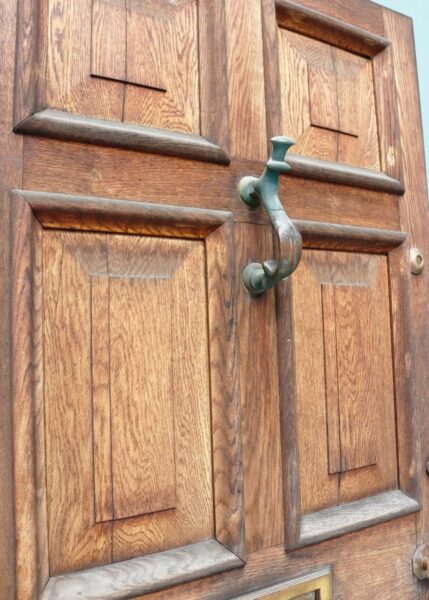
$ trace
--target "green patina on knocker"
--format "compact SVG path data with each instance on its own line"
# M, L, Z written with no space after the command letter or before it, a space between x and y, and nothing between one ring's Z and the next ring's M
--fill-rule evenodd
M298 265L302 250L302 242L301 235L284 210L278 195L279 179L280 173L287 173L291 168L284 160L287 151L294 143L291 139L281 136L271 138L273 150L261 177L246 176L240 180L238 188L241 199L251 207L258 207L262 201L266 209L275 232L274 252L275 258L266 260L261 263L250 263L244 269L242 275L243 282L247 290L254 295L259 295L273 287L280 281L291 275Z

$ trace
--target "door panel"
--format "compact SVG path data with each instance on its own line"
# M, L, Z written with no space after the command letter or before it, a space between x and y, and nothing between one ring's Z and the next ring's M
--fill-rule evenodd
M24 283L16 292L16 306L27 306L33 295L33 310L25 324L13 323L17 327L28 327L25 339L33 340L38 382L34 395L39 411L36 430L27 432L37 450L29 465L19 465L23 475L15 490L22 503L30 501L21 482L33 463L36 468L35 518L32 524L38 544L30 549L40 566L39 591L44 599L89 597L124 598L213 572L227 570L244 564L238 555L244 552L242 502L239 390L235 358L235 310L233 277L230 270L234 242L230 212L198 211L133 203L125 205L94 198L89 205L85 198L24 192L14 196L15 211L14 232L22 228L26 248L33 248L16 267L17 280ZM14 339L16 357L24 354L21 340ZM16 426L23 431L26 425L16 413ZM24 583L30 589L38 582L28 578ZM20 212L27 216L23 224Z
M417 246L428 255L428 216L411 25L408 19L365 0L79 0L0 0L0 37L4 40L1 132L6 144L0 146L0 306L2 314L0 345L0 476L0 528L6 536L0 545L0 596L6 600L144 600L228 600L272 597L313 600L326 594L336 600L416 600L427 595L427 582L418 582L410 567L416 545L428 540L426 461L429 455L426 369L428 277L410 273L409 250ZM294 136L296 144L286 160L293 169L280 181L279 197L302 237L304 252L297 272L258 299L249 295L242 283L242 271L249 262L261 262L273 255L273 230L265 210L244 205L236 190L241 177L262 173L273 135Z

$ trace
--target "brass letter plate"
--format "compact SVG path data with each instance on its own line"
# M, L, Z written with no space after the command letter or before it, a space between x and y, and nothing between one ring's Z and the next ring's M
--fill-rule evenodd
M316 572L287 581L280 583L237 597L231 600L332 600L331 572L329 566Z

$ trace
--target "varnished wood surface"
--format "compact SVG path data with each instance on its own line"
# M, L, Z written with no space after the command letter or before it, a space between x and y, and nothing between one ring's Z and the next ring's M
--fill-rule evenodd
M278 368L275 329L275 294L267 294L257 300L251 298L242 283L241 278L237 277L237 300L238 304L237 325L239 332L239 346L241 394L241 401L243 413L243 455L246 477L244 481L245 516L247 548L250 553L282 542L283 517L282 504L280 431L279 422ZM236 225L236 270L239 274L249 262L258 261L272 255L272 238L270 228L253 225Z
M284 436L285 455L299 453L300 501L301 513L311 512L345 503L397 487L396 452L393 380L391 357L387 265L385 257L366 254L306 250L303 254L300 269L292 280L292 302L294 337L294 364L296 387L296 422L298 451L292 447L293 441ZM286 505L297 501L294 494L286 500ZM283 394L280 401L286 405L289 397ZM310 440L307 434L310 429L316 436Z
M404 471L403 477L406 486L412 488L418 487L420 478L426 480L425 466L429 452L429 442L427 402L420 403L417 399L426 397L429 386L429 374L426 364L428 331L427 309L429 298L429 278L427 269L417 277L410 274L408 249L417 245L426 257L429 252L429 239L427 233L429 225L429 215L420 108L417 84L417 73L413 43L412 20L384 9L384 22L389 36L397 42L393 45L393 61L398 99L398 108L404 177L406 191L405 202L401 208L401 223L410 231L409 244L395 260L400 275L396 281L395 310L401 325L398 334L405 337L396 339L395 363L401 396L399 420L409 423L407 400L411 401L412 418L411 429L414 435L401 443L401 454L405 461L417 452L417 460L414 471ZM423 508L419 517L417 535L419 542L427 541L429 526L429 498L427 485L421 482L421 500ZM408 299L407 309L404 314L397 302ZM424 599L428 593L423 583L421 592ZM405 354L407 361L400 360Z
M28 137L25 141L25 156L24 187L29 190L57 192L149 201L155 203L201 207L232 211L236 221L269 224L265 210L248 208L239 198L237 188L239 180L246 174L260 175L265 164L261 161L233 161L228 168L206 162L203 169L200 163L150 154ZM287 212L293 218L392 229L399 229L398 205L400 201L398 196L345 185L335 185L292 177L282 177L280 181L280 196ZM111 169L112 160L116 170Z
M354 186L401 195L404 193L404 188L402 183L398 180L388 176L382 172L339 164L331 161L326 161L290 154L286 160L292 168L291 174L294 176Z
M280 196L289 214L301 224L305 247L330 252L335 250L388 256L397 424L399 485L413 498L422 498L423 511L285 554L281 489L294 484L293 471L300 459L298 454L284 453L288 477L282 480L278 449L282 437L295 435L285 421L295 422L289 406L283 415L283 431L280 435L275 371L288 373L288 384L280 389L290 395L294 374L287 371L292 336L297 335L279 318L276 332L266 333L265 321L272 323L275 316L274 290L261 300L250 299L240 287L240 271L245 262L270 249L271 230L263 211L246 208L237 197L236 184L243 175L261 173L267 154L265 121L271 135L278 133L278 91L273 85L276 67L265 52L277 31L273 2L265 0L244 5L227 0L216 14L200 9L200 42L201 66L220 81L209 90L211 103L223 117L221 134L218 117L201 103L201 134L226 154L230 136L233 158L230 166L136 150L85 143L11 134L10 117L15 3L6 4L5 47L0 63L5 66L5 110L0 124L6 128L6 187L72 195L65 213L46 202L38 214L48 227L88 227L89 215L77 215L86 204L91 212L94 198L114 203L104 205L104 214L93 212L91 225L113 233L115 221L128 219L122 233L182 236L200 240L231 218L236 222L237 258L228 255L235 278L237 306L225 287L211 309L231 319L236 309L238 333L226 321L222 333L240 338L242 326L248 342L240 344L239 361L229 360L240 369L241 393L227 380L225 397L236 399L240 393L244 415L244 482L240 478L237 439L230 433L238 423L228 414L235 426L220 433L234 450L226 462L219 456L221 473L227 473L221 486L233 509L225 516L222 496L218 497L219 533L229 546L243 557L243 528L247 528L248 564L243 568L151 593L153 600L224 600L332 564L335 598L353 600L367 597L394 600L416 600L427 595L424 583L420 590L409 566L417 535L424 541L428 518L424 466L429 451L426 447L428 418L423 405L428 384L424 360L426 351L427 275L416 277L409 273L408 248L417 244L427 255L427 213L411 28L408 20L365 0L301 0L295 3L330 16L340 27L346 23L393 42L373 58L381 174L376 176L333 164L294 164L296 176L282 178ZM23 51L16 78L18 121L41 108L45 83L34 69L22 69L36 60L43 75L45 58L32 33L47 31L44 17L38 22L35 3L22 0L19 46ZM95 83L92 91L74 82L50 90L70 111L80 106L85 114L116 119L123 104L118 82ZM67 65L78 76L83 63L74 60L87 45L89 17L72 41L64 14L58 13L49 24L49 44L55 44L55 31L63 35L64 65L54 59L56 76L60 80ZM35 251L32 258L34 266L32 315L34 342L35 427L43 439L41 346L37 341L40 330L40 258ZM14 542L0 546L0 583L7 600L13 599ZM8 315L8 203L4 208L0 289ZM8 394L9 323L1 321L2 389ZM0 522L6 533L12 526L11 485L1 489ZM0 472L10 476L11 458L7 435L1 438ZM171 209L171 205L205 209L205 225L196 214L187 213L183 230L177 225L184 214ZM45 541L39 537L39 581L42 588L47 576ZM38 485L37 526L47 531L43 502L43 485ZM17 600L29 600L26 591L33 585L31 575L20 577ZM230 495L226 481L231 477L235 492L244 487L245 524L240 516L241 497ZM289 532L300 522L293 506L284 506ZM22 537L18 536L16 548L20 553L34 526L29 520ZM81 18L90 3L79 0L69 14ZM269 14L271 37L260 39L261 23L267 24ZM291 304L291 282L284 282L284 304ZM159 224L152 223L147 204L157 207ZM18 573L33 569L27 558L18 562ZM37 480L43 481L43 461L35 461ZM323 152L330 153L331 132L325 132ZM210 37L227 51L211 53ZM352 138L354 123L338 123ZM1 402L0 416L8 420L8 405ZM319 109L313 115L315 121L329 118ZM132 533L124 537L124 552L134 538ZM341 35L332 41L334 48L345 44ZM216 34L223 21L228 25L224 36ZM218 349L213 365L217 369L222 351ZM218 255L219 264L225 264L228 252ZM224 355L234 357L237 350L230 347ZM400 118L395 117L397 88ZM119 205L129 203L127 218ZM274 341L278 334L277 362ZM252 336L254 322L260 330ZM176 10L164 3L163 10ZM220 390L223 379L215 378ZM210 29L212 19L219 25ZM22 517L15 522L22 528Z
M201 239L205 237L232 217L230 212L161 205L139 202L122 202L112 199L19 190L14 190L12 195L26 200L34 210L39 220L45 228L73 229L87 231L117 232L132 234L160 235L174 237L179 230L182 237L187 238Z
M244 568L231 573L222 574L205 581L195 582L154 594L154 600L167 600L172 597L178 600L230 600L236 596L303 575L330 564L333 575L333 595L335 600L362 600L362 598L382 598L386 600L419 600L420 596L417 582L410 569L410 563L415 541L415 515L411 515L333 540L326 541L318 545L289 553L285 553L283 546L275 546L250 554ZM394 568L395 578L392 586L392 578L386 571ZM137 600L145 600L143 595ZM391 554L393 546L396 552Z
M7 600L15 598L16 588L16 550L14 520L13 452L12 404L11 393L11 325L9 317L11 308L11 293L10 206L8 198L10 188L22 185L22 140L12 134L16 34L17 2L13 0L0 0L0 35L2 51L0 53L0 68L2 75L2 83L0 87L0 103L2 107L0 118L0 133L2 141L0 149L0 311L3 317L0 321L0 496L0 530L2 534L2 541L0 545L0 586L1 592Z
M388 46L390 41L381 36L344 21L340 18L327 15L324 10L325 6L320 6L321 12L305 6L291 0L275 0L278 17L280 25L286 28L329 43L364 56L373 56Z
M229 156L217 145L199 136L185 133L168 131L163 129L104 120L91 117L76 115L56 110L45 109L25 119L14 128L16 132L34 135L42 135L50 138L65 139L75 141L127 148L141 149L168 155L181 156L197 160L205 160L228 164Z

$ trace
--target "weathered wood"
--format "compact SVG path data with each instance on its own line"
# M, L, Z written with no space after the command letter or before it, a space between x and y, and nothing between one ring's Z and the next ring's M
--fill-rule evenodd
M17 549L15 541L13 444L13 404L11 394L11 355L12 345L10 316L12 303L11 294L12 273L11 268L10 219L9 189L22 185L22 162L23 140L12 134L14 94L14 80L20 78L15 72L16 25L18 12L16 0L0 0L0 37L1 41L0 68L2 75L2 83L0 87L0 133L1 137L0 152L0 311L3 316L0 320L0 480L0 528L2 540L0 547L0 589L6 600L16 599L16 567Z
M11 269L12 273L11 296L11 394L13 410L13 435L15 518L16 562L16 596L21 599L34 596L38 590L37 525L36 514L37 508L35 470L35 458L33 450L34 419L32 390L33 384L33 352L32 348L33 334L32 317L33 309L31 264L33 251L32 236L32 216L30 207L21 202L15 204L11 213L12 253Z
M388 46L390 42L386 38L326 14L304 6L291 0L275 0L278 21L281 26L291 30L345 49L363 56L372 57Z
M114 564L56 577L50 579L41 596L41 600L79 600L83 598L87 600L123 600L133 598L142 593L147 594L180 583L242 566L242 561L216 541L211 540L172 550L166 551L155 556L148 556Z
M399 410L399 421L411 425L408 439L400 442L401 453L400 464L410 456L416 456L413 470L403 469L401 476L407 489L418 487L423 510L419 516L417 533L418 543L426 542L429 529L429 499L427 487L420 478L426 479L425 465L429 455L428 413L427 392L429 388L429 372L427 368L427 342L429 333L427 315L429 296L429 274L426 268L420 276L411 275L409 268L409 248L419 247L425 256L429 256L429 239L428 232L429 222L427 185L425 171L424 154L415 52L413 46L413 32L412 21L408 18L384 9L383 13L387 33L392 39L392 57L396 83L400 132L400 143L406 193L400 210L402 227L409 232L408 244L402 248L402 255L395 257L396 275L395 313L400 321L396 337L395 366L400 383ZM406 308L402 308L398 303L407 300ZM403 332L406 336L403 342L400 337ZM412 424L408 423L411 412ZM423 586L422 595L427 592Z
M232 220L227 220L224 225L210 234L206 240L207 260L208 323L210 334L210 361L212 416L214 500L215 512L215 529L216 539L241 559L245 559L243 476L241 465L242 447L240 409L240 389L239 385L236 299L234 229Z
M343 505L308 514L302 516L300 537L295 547L300 547L312 544L353 531L403 516L420 510L420 504L415 500L409 497L399 490L394 490Z
M24 199L29 203L43 227L57 229L70 229L88 231L115 232L139 235L159 235L176 237L179 230L181 238L202 239L231 218L231 213L224 211L220 211L150 204L141 202L123 202L111 199L19 190L14 190L13 195Z
M198 4L199 37L200 89L201 135L219 146L228 157L230 152L230 132L228 94L226 39L225 4L225 0L214 2L204 2Z
M265 164L261 161L249 161L233 160L228 168L218 164L204 163L204 168L197 162L151 154L90 145L69 143L28 136L25 140L25 157L24 188L31 190L100 196L131 200L145 199L153 203L199 207L231 211L235 221L270 224L265 211L248 207L240 200L237 191L238 180L245 174L260 175ZM303 178L280 177L280 195L289 216L293 218L356 225L379 228L399 229L398 196L345 185L331 184ZM113 161L115 169L110 168Z
M287 161L292 168L290 175L294 177L301 177L346 185L354 186L401 195L404 193L404 188L401 182L381 172L337 163L310 158L311 157L288 154Z
M231 146L231 155L242 158L265 161L267 152L266 135L265 93L264 88L263 46L260 33L261 27L261 6L259 0L227 0L225 4L228 60L228 94ZM251 64L251 75L249 75L249 68Z
M416 514L372 527L317 545L309 546L297 551L286 553L283 546L274 546L249 555L247 564L241 569L215 576L205 581L197 581L153 594L154 600L167 600L173 597L178 600L229 600L236 595L254 592L268 586L301 576L330 565L333 573L334 598L341 595L357 600L361 597L384 597L394 600L419 599L418 584L410 569L410 558L415 542L415 526ZM395 583L394 587L390 578L382 575L392 562L392 547L395 548ZM137 600L145 600L143 595Z
M230 159L223 149L203 137L165 130L77 115L50 109L45 109L28 117L15 127L16 132L21 133L102 145L150 151L171 156L179 156L202 161L211 161L223 164L228 164Z
M274 294L265 294L256 302L250 297L241 280L239 275L236 282L237 288L237 328L240 333L239 353L240 357L240 387L243 416L243 455L245 476L244 485L245 513L247 549L251 553L282 542L283 520L281 478L281 452L279 418L278 369ZM247 224L238 224L236 228L236 272L240 274L246 265L251 261L270 256L273 252L271 226L262 226Z
M402 244L407 239L407 233L399 231L392 231L385 229L378 229L318 222L314 222L301 220L293 220L294 224L299 230L303 239L303 247L308 248L330 249L334 250L355 251L374 254L383 254Z

